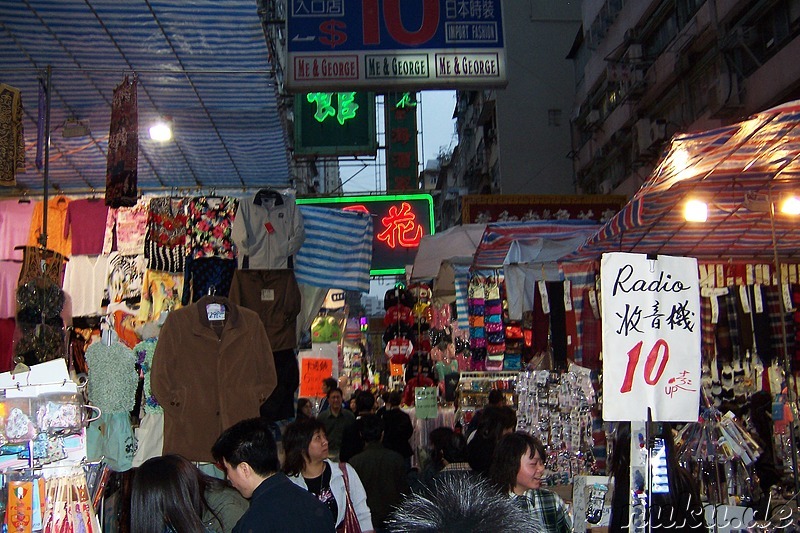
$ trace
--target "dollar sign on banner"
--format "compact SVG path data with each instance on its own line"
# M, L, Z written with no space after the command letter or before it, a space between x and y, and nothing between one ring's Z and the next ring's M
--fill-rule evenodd
M346 23L339 20L331 19L320 24L319 29L325 36L320 37L319 40L322 44L327 45L334 48L345 43L347 39L347 34L343 31L339 31L346 29Z

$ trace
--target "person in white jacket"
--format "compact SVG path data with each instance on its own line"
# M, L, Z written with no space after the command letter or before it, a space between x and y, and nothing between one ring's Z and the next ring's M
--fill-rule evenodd
M367 504L366 492L356 471L347 463L336 463L328 459L328 444L324 424L315 419L306 419L296 421L288 425L282 440L285 453L283 470L294 483L314 494L329 507L336 518L337 528L344 522L347 502L346 482L343 471L346 471L350 498L361 529L362 533L370 533L374 531L370 510Z

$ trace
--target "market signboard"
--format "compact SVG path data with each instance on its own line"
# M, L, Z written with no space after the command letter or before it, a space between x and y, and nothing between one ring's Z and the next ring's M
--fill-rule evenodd
M507 82L501 0L464 1L460 0L349 0L288 0L286 88L290 91L361 89L379 90L394 89L411 90L504 87Z
M294 156L318 155L329 156L374 155L377 151L377 143L375 109L375 94L366 92L315 92L294 95Z
M417 129L416 96L412 91L403 93L388 93L385 100L386 150L386 191L391 192L405 192L418 189L417 176L418 159L417 142Z
M648 419L648 407L651 411L653 421L696 421L699 413L701 353L700 298L697 259L665 256L649 257L645 254L606 253L601 258L601 298L603 365L603 419L607 421L643 421Z
M589 220L604 223L619 211L627 202L625 195L467 195L462 198L462 218L463 224L539 220Z
M297 204L360 211L372 214L373 226L373 249L370 276L404 274L406 265L413 264L422 236L434 234L433 200L431 194L408 194L406 195L392 195L297 198Z

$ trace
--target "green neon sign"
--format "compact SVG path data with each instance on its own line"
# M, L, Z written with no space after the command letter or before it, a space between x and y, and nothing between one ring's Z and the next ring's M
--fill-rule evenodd
M417 103L412 99L409 92L404 92L400 100L395 104L395 107L400 108L412 107L416 107Z
M327 93L318 92L314 93L310 93L306 96L307 102L316 104L316 111L313 116L318 122L322 123L329 117L335 116L339 124L343 125L348 120L354 119L360 106L355 102L355 92L339 93ZM338 102L335 109L333 103L334 94Z
M375 93L357 92L315 92L294 96L294 153L295 157L308 155L321 156L374 155L377 151L376 118L375 113Z

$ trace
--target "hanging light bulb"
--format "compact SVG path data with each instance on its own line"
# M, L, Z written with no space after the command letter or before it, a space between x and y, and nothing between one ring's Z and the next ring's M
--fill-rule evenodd
M708 217L708 205L703 201L695 199L689 199L684 206L684 219L689 222L706 222Z
M780 212L785 214L794 215L800 215L800 199L797 195L793 195L784 198L780 204Z
M150 138L157 141L166 142L172 138L172 121L170 117L161 117L157 122L152 125L149 129Z

